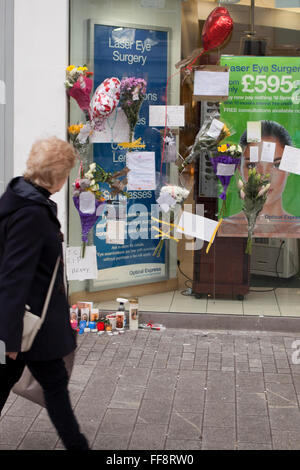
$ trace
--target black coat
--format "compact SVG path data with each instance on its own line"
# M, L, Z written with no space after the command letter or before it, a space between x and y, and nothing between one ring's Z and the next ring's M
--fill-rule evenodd
M23 326L23 320L25 304L30 305L32 313L40 316L58 255L62 253L62 235L60 231L60 224L57 218L57 205L47 197L47 191L40 190L24 180L22 176L13 179L0 199L0 340L4 341L8 352L20 351ZM31 360L49 360L63 357L76 348L74 333L70 325L69 316L69 307L64 287L63 276L63 261L61 261L45 321L37 335L30 351L18 356Z

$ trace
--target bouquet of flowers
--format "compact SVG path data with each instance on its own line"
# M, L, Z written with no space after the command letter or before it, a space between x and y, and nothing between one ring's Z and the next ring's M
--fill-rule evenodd
M72 125L68 127L68 132L70 140L73 146L77 151L79 155L80 159L83 163L87 164L88 158L89 143L88 138L85 140L80 139L80 135L84 126L82 123L76 125Z
M257 172L255 168L248 170L248 180L246 183L241 179L238 180L238 187L240 191L240 196L243 201L243 207L242 209L248 221L248 235L246 253L251 255L252 251L252 238L257 217L261 211L266 201L268 191L270 188L270 175L268 174L264 175Z
M129 141L132 142L134 134L134 130L139 118L139 112L144 99L146 94L146 87L147 83L144 79L132 77L127 78L123 78L121 82L120 95L120 105L126 116L128 121L130 130L130 134Z
M157 201L165 212L170 211L170 226L173 227L176 213L182 206L184 202L187 198L189 194L189 190L180 186L170 185L161 186L159 198L158 197ZM168 235L170 230L166 234L163 230L161 234L161 239L155 249L153 255L159 257L161 253L164 244L165 238L175 238Z
M217 151L209 151L210 161L213 167L214 172L222 184L223 188L223 192L218 197L223 200L222 208L220 212L221 216L224 213L227 189L229 185L231 178L235 172L237 167L240 162L242 151L242 147L239 145L227 143L217 147Z
M193 162L196 158L200 157L202 150L216 150L222 140L223 140L232 134L224 123L222 127L219 132L212 132L211 129L213 122L213 120L217 118L218 113L213 113L210 117L205 120L196 137L193 145L188 156L185 159L179 166L179 171L181 174L186 166ZM220 121L217 122L220 123Z
M83 176L83 171L81 167L81 177L76 179L73 185L73 201L80 217L82 233L82 257L84 257L85 251L85 247L88 241L88 234L103 211L104 205L106 201L100 188L100 183L106 183L112 188L111 195L120 193L126 196L129 196L124 190L126 183L126 179L121 181L116 178L124 176L128 173L129 169L126 167L122 170L113 174L105 171L105 170L94 162L89 165L89 169Z
M90 95L92 88L92 81L89 77L94 74L88 71L88 69L85 65L77 67L73 65L71 65L66 68L66 75L65 86L69 95L69 96L73 97L79 106L85 113L88 119L88 112L90 101Z

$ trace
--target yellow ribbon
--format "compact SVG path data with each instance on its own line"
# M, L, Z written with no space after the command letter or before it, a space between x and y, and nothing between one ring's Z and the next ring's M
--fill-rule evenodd
M184 231L184 228L179 226L179 225L164 221L156 218L152 216L152 220L159 222L163 224L168 225L173 227L177 227L181 230ZM154 226L153 228L155 228Z
M166 233L167 232L164 232L157 227L154 226L153 229L158 231L160 233L156 235L155 238L162 237L163 235L167 237L176 241L176 242L180 242L178 241L180 240L170 235L169 234L170 231Z
M145 144L142 144L141 141L141 137L139 138L133 142L132 143L128 142L118 143L119 147L126 148L145 148Z
M206 249L206 253L208 253L213 242L217 232L223 220L223 218L221 218L218 223L215 229L208 245Z

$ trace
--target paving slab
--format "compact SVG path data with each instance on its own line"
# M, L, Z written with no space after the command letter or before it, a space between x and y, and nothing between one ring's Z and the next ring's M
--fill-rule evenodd
M233 329L204 329L194 328L167 327L166 331L126 331L123 335L114 336L86 334L78 337L78 346L74 370L70 382L70 393L75 414L93 450L248 450L300 450L300 365L293 362L293 341L300 339L290 325L279 331L269 331L272 324L271 317L265 325L269 327L265 331L261 322L258 329L241 330ZM64 449L63 445L59 439L45 409L11 393L0 419L0 450ZM217 325L218 321L209 319L210 324Z

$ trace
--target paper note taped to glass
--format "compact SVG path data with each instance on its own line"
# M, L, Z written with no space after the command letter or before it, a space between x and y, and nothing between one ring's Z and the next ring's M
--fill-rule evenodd
M215 65L199 65L199 70L195 70L194 77L194 92L193 99L198 101L202 100L223 101L227 100L229 93L229 68Z
M68 280L79 280L96 279L98 273L97 269L97 265L96 246L87 246L85 249L85 255L83 258L81 255L81 247L66 247L66 274Z
M166 127L164 126L172 127L183 127L185 124L185 106L175 106L171 105L166 107L167 106L149 105L149 127Z
M141 190L156 190L155 160L155 152L141 152L128 152L126 155L126 166L131 170L128 174L128 180L127 189L128 191Z
M221 224L223 219L217 221L198 215L185 211L183 212L177 226L176 227L176 231L180 233L184 233L185 235L201 239L209 242L206 250L207 254L213 242L217 232Z

